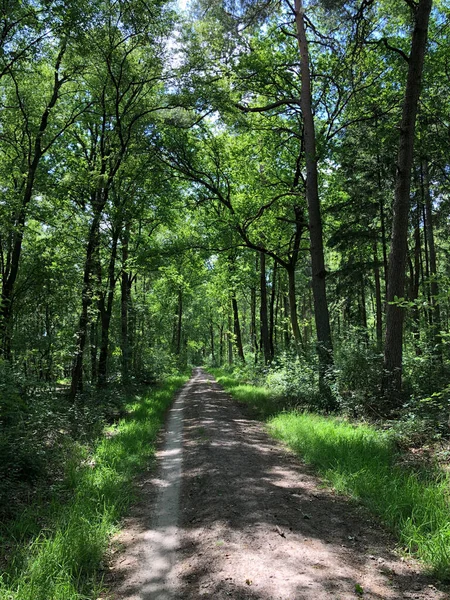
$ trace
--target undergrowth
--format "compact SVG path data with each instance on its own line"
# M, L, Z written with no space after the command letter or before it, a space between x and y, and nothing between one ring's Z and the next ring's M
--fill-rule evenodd
M79 442L76 451L72 452L53 502L42 508L32 504L1 530L2 546L11 552L6 571L0 578L0 600L87 600L97 597L102 584L97 572L103 555L120 516L125 512L132 496L133 478L148 461L154 451L153 444L166 410L175 392L187 378L180 376L169 378L157 388L140 396L133 397L127 405L127 416L108 428L92 448ZM30 537L30 531L39 531Z
M282 401L285 405L285 402L281 396L272 390L270 390L266 387L253 385L241 382L235 377L218 368L208 368L208 371L213 374L219 383L237 400L246 404L257 417L265 419L275 414L281 410L282 406Z
M274 414L281 401L266 388L240 384L235 378L215 370L219 382L234 398L251 406L260 417L272 416L268 421L269 432L275 437L283 441L301 456L303 460L315 467L320 475L339 492L352 496L363 503L396 533L403 547L430 566L436 576L444 580L450 580L450 521L449 478L440 468L399 466L399 454L395 430L381 430L367 424L353 424L341 418L291 410Z

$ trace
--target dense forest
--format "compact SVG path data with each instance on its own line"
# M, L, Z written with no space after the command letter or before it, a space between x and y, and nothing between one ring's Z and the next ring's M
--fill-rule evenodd
M186 6L163 0L2 0L0 7L0 247L1 288L0 321L0 485L1 513L10 519L29 502L40 479L48 480L48 460L64 468L69 444L122 414L121 394L198 365L227 368L249 382L264 384L287 406L393 423L423 440L448 436L449 407L450 223L450 5L444 0L349 0L267 0L239 3L202 0Z

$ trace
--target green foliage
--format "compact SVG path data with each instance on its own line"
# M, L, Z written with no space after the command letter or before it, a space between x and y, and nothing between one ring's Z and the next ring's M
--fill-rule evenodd
M367 415L373 418L378 418L377 406L382 367L382 356L370 343L367 338L367 332L360 329L353 329L351 334L342 340L335 354L335 364L329 375L333 392L340 408L344 412L353 416L362 416Z
M317 371L314 364L309 363L292 354L284 353L271 364L265 376L265 384L279 396L286 400L286 406L298 405L308 407L318 406L318 378Z

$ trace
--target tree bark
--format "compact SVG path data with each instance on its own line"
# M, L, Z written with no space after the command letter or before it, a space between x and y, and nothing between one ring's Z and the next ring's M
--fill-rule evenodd
M295 277L295 267L287 269L288 275L288 289L289 309L289 313L292 331L297 353L297 354L301 354L302 342L302 338L300 330L298 323L298 318L296 298Z
M131 295L131 278L128 269L129 247L129 241L131 224L128 220L125 225L121 241L122 251L121 289L121 351L122 383L125 385L129 384L131 359L129 333L129 307Z
M429 253L430 279L431 303L433 309L432 332L434 343L434 352L441 362L443 358L442 353L441 320L439 298L439 287L437 279L437 263L433 224L432 203L430 188L428 161L423 159L421 166L422 168L422 182L424 197L425 214L426 218L425 225L427 234Z
M428 25L433 0L419 0L415 9L415 19L408 65L408 72L403 105L398 154L391 243L388 270L388 284L384 357L384 368L382 382L382 392L385 398L386 410L397 408L401 403L400 395L402 387L402 359L404 308L398 306L396 299L403 298L404 294L410 200L411 172L413 159L415 127L418 103L420 94L425 52L427 43Z
M271 291L270 301L269 320L269 338L270 356L270 360L273 360L275 353L274 337L275 319L275 302L277 294L276 286L277 276L277 263L274 259L273 266L272 278Z
M327 397L324 403L330 402L330 408L332 403L329 387L326 383L325 378L327 371L333 362L331 333L325 279L326 275L323 244L322 222L318 189L318 176L315 127L312 107L311 88L311 78L309 62L309 57L302 0L295 0L295 19L300 57L301 87L301 95L300 99L304 130L304 143L306 159L306 191L308 208L312 275L312 286L314 302L314 310L317 338L317 348L319 363L319 382L321 390Z
M267 303L266 267L264 252L260 252L260 333L261 341L260 345L262 350L265 365L269 363L271 358L269 334Z
M380 352L382 349L382 339L383 333L382 312L381 287L380 269L379 267L378 256L377 243L375 239L373 248L374 264L375 295L376 317L376 340L377 350Z
M98 235L101 211L97 210L94 215L89 231L83 280L82 295L82 305L77 334L77 343L72 370L71 383L69 394L70 401L74 401L78 391L82 391L83 387L83 358L86 342L87 332L89 321L89 310L93 301L93 284L92 280L94 272L95 262L95 257L99 241Z
M101 335L99 361L98 374L98 387L105 387L107 383L108 357L109 353L109 335L112 312L116 280L115 273L115 268L117 253L117 246L120 228L118 226L113 233L110 259L108 267L108 286L105 294L101 294L99 301L99 305L101 328Z
M284 332L284 347L286 351L290 346L290 329L292 329L292 324L290 328L289 325L290 319L289 300L285 293L283 295L283 308L284 324L283 328Z
M239 359L245 364L245 359L243 350L242 341L241 331L239 317L238 306L236 297L236 293L233 289L232 296L233 319L234 323L234 337Z
M177 319L176 324L175 347L175 354L180 357L181 351L182 327L183 302L183 297L182 290L179 288L177 298L177 312L176 317Z
M213 364L215 364L215 354L214 335L214 326L212 321L211 320L209 329L210 331L210 337L211 355Z
M233 363L233 337L231 329L232 325L232 319L231 314L232 313L228 312L228 328L227 332L228 352L228 364L230 367Z

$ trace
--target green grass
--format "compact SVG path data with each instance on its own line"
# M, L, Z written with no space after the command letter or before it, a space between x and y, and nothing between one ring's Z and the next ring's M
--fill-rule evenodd
M208 370L216 379L224 389L240 402L245 403L258 418L266 419L280 411L280 398L266 387L249 385L240 381L231 375L227 374L224 370L217 368L208 368Z
M402 546L429 565L436 576L444 580L450 580L450 478L439 469L411 469L399 465L399 457L392 434L364 424L353 424L338 418L291 411L280 413L269 419L267 424L270 434L284 442L302 457L304 461L314 466L319 474L338 491L357 499L363 503L396 533ZM236 399L252 405L261 401L260 415L270 414L275 405L269 390L243 385L231 377L225 376L219 372L219 382Z
M101 587L101 580L98 574L99 566L120 516L124 514L132 496L134 478L146 465L154 452L153 443L175 392L188 377L170 377L159 387L140 397L136 396L128 405L129 415L107 430L92 452L80 446L78 456L73 456L67 467L65 479L61 484L72 499L64 504L57 500L48 509L45 519L45 528L30 540L26 534L30 529L32 506L10 525L5 535L15 537L19 541L7 571L0 579L0 600L88 600L97 598Z

